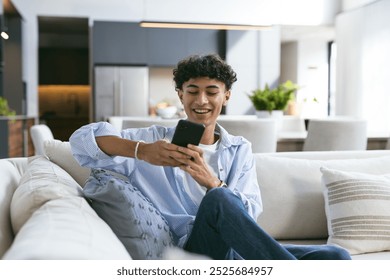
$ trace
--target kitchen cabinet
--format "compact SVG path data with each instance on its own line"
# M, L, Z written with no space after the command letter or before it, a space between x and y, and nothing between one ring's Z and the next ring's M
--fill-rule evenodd
M216 30L207 30L185 29L144 28L140 27L138 23L116 22L94 21L92 43L93 65L136 65L159 66L175 66L180 59L192 54L197 54L216 53L223 56L223 51L225 44L225 40L223 34L224 31Z
M51 116L53 117L44 118L46 119L42 118L40 119L49 126L52 132L55 139L63 141L69 141L69 139L73 132L82 126L83 126L89 123L89 121L88 117L81 117L74 116L76 117L71 117Z
M127 65L131 64L142 65L147 65L147 33L145 29L140 27L138 23L118 22L94 21L92 35L92 52L93 64Z
M218 30L189 30L187 34L187 55L196 54L207 54L211 53L218 54L223 57L224 55L225 43L224 38L224 31Z
M39 99L39 122L48 125L52 132L55 139L64 141L68 141L70 136L75 130L89 122L91 109L90 100L92 100L91 95L91 86L87 85L41 85L38 87Z
M148 35L148 42L147 46L148 54L148 65L157 66L168 66L175 65L177 61L181 59L187 55L187 30L181 29L165 29L151 28L147 29Z
M151 28L147 30L148 32L148 65L155 66L172 66L176 65L178 61L192 54L198 54L219 53L218 35L218 31L214 30L175 29L171 29Z

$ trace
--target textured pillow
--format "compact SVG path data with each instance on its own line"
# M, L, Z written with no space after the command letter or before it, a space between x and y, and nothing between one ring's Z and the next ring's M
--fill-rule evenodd
M381 174L390 173L390 156L377 156L374 158L368 158L330 159L326 160L314 159L301 159L272 156L264 154L256 154L257 175L262 197L264 210L258 219L258 223L270 234L275 238L280 239L324 239L328 238L327 222L325 211L320 168L322 166L347 171L351 171L362 172L370 174Z
M53 162L60 166L65 170L78 182L80 186L83 186L90 174L90 169L85 167L80 166L79 164L73 156L71 151L70 142L63 142L59 140L46 140L44 143L44 148L46 156Z
M17 188L14 193L11 201L10 210L12 226L15 234L17 233L26 221L30 218L34 211L35 211L48 201L59 198L68 197L82 196L82 190L78 183L65 171L60 167L53 163L43 156L30 157L27 168L21 179Z
M166 221L160 213L142 193L128 182L126 178L120 178L118 174L114 175L107 171L100 169L93 169L90 177L83 188L85 196L91 200L91 205L100 217L107 223L122 242L133 259L161 259L165 249L172 246L172 235Z
M375 175L353 172L347 172L321 167L322 179L325 188L324 193L329 235L328 244L336 244L345 248L352 254L358 254L390 250L390 174L384 175Z

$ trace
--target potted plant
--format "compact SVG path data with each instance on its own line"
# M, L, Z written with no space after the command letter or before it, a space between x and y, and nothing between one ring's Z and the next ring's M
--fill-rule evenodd
M0 97L0 116L15 116L15 111L10 109L8 103L7 99L3 98L5 97Z
M256 89L252 91L252 94L248 95L254 106L255 107L257 116L262 117L271 117L277 114L279 115L283 115L283 112L286 108L290 100L294 99L294 92L299 88L296 84L289 80L285 82L272 89L269 88L267 83L263 89Z

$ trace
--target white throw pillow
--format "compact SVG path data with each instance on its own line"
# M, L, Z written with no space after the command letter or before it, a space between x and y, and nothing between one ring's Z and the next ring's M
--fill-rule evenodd
M15 234L19 232L20 229L36 210L48 201L59 198L68 197L82 196L82 190L78 183L65 171L60 167L53 163L43 156L30 157L27 168L21 179L18 187L15 191L12 198L10 208L10 213L12 225Z
M329 233L328 244L336 244L345 248L352 254L358 254L390 250L390 173L385 175L376 175L353 172L346 172L322 167L321 169L324 188L325 206Z
M58 140L46 140L44 143L44 148L46 156L53 162L60 166L72 176L80 186L83 186L90 174L90 168L83 167L79 165L79 164L73 156L71 150L70 143L65 141L65 142Z
M309 159L300 159L274 156L263 154L257 154L256 157L257 174L262 197L264 210L258 219L258 223L270 234L275 238L280 239L328 239L327 220L326 218L320 167L323 166L340 170L362 172L370 174L381 174L390 173L390 156L377 157L373 158L347 159L331 159L327 160Z

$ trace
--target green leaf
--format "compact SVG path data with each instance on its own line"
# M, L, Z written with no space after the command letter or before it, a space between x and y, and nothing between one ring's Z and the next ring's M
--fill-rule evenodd
M267 83L263 89L256 89L251 92L248 96L252 102L256 110L265 110L269 111L276 110L285 110L287 106L289 101L295 97L294 92L300 87L291 81L289 80L279 85L275 89L270 89Z
M0 116L13 116L17 113L15 111L10 109L8 105L8 101L3 97L0 97Z

